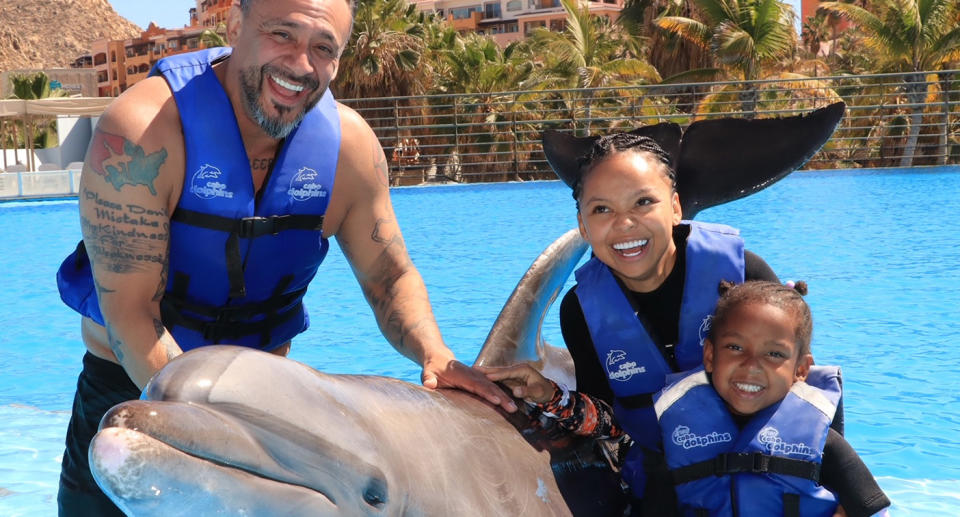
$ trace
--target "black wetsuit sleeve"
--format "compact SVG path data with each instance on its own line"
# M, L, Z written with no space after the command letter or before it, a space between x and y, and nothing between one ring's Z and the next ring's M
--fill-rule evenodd
M614 395L607 382L604 370L596 354L588 328L574 287L565 294L560 307L560 321L563 338L574 362L576 375L577 391L588 394L609 404L613 405Z
M844 438L834 430L829 429L822 459L821 476L820 482L823 487L835 494L849 517L868 517L891 505L890 501L878 485L869 470L854 450Z
M745 280L759 280L770 281L779 283L779 278L769 265L758 255L748 250L744 250L745 272Z

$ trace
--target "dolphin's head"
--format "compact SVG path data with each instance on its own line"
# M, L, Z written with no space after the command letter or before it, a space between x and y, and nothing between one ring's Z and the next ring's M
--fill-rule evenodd
M212 347L198 354L184 354L154 378L143 395L147 400L133 401L114 407L104 418L89 453L91 468L99 484L128 513L141 515L172 506L192 515L217 512L263 514L362 515L403 514L402 500L392 499L391 485L401 481L380 454L381 430L374 422L359 417L356 382L322 374L304 375L305 366L290 360L273 360L275 356L225 347ZM429 397L413 389L406 397ZM268 361L271 375L258 375Z
M298 515L327 516L402 515L507 515L522 507L525 515L567 515L566 505L552 474L549 453L536 450L492 405L459 390L433 390L387 377L323 374L295 361L242 347L214 346L195 349L173 360L149 382L142 399L117 405L105 416L89 450L91 470L104 492L129 515Z

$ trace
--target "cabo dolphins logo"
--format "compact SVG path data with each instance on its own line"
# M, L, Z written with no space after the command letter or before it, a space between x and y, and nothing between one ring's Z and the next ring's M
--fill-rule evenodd
M770 455L786 456L795 455L815 458L819 456L819 452L803 443L789 443L784 441L780 436L777 428L770 426L766 426L757 434L757 441L764 446Z
M671 434L671 438L674 444L686 449L701 447L707 447L718 444L732 442L732 435L728 432L721 433L714 431L704 435L698 435L692 432L689 427L682 425L678 425Z
M623 382L627 381L636 374L640 374L646 372L645 366L639 365L634 361L627 360L627 355L625 351L621 350L611 350L608 354L606 360L606 367L609 379Z
M315 182L319 174L316 171L307 167L301 167L291 180L288 193L293 201L306 201L313 198L323 198L327 196L327 190L320 184Z
M218 168L208 164L204 164L195 172L191 179L191 183L189 191L201 199L210 199L216 197L220 197L229 199L233 197L233 192L226 190L227 185L218 181L224 173Z

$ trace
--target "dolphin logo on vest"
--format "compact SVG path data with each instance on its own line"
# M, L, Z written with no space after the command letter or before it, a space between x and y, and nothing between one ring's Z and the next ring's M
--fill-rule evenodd
M704 340L709 337L709 333L712 325L713 314L709 314L704 318L699 327L699 342L701 349L704 344Z
M288 193L293 201L306 201L315 198L325 198L328 194L327 189L322 185L315 182L318 175L316 171L307 167L301 167L291 180Z
M642 365L638 365L636 361L629 361L626 352L622 350L611 350L608 354L606 360L606 367L609 379L623 382L627 381L635 375L645 373L647 369Z
M189 191L201 199L210 199L214 197L220 197L230 199L234 196L234 192L226 190L227 185L218 181L222 175L221 169L208 164L204 164L192 175Z

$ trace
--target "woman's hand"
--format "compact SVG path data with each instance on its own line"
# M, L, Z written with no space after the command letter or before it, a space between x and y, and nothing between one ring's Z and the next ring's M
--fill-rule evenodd
M551 401L559 389L555 383L545 377L528 364L524 363L505 367L476 367L492 381L501 381L507 386L511 388L514 396L535 403L541 404Z

